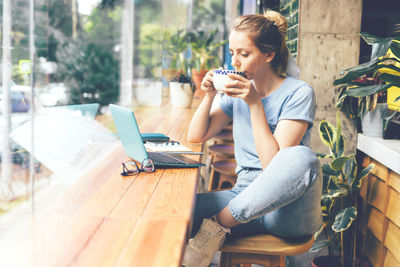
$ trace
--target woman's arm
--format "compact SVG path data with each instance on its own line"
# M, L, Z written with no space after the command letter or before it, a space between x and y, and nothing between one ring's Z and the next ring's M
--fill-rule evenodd
M223 112L219 106L213 106L213 101L217 93L213 85L213 74L210 70L206 75L202 81L201 86L201 90L205 91L206 93L205 97L196 111L189 126L188 134L188 138L190 142L203 142L214 136L225 126L231 121L231 118Z
M218 106L211 107L215 96L206 95L194 115L189 126L188 134L188 138L190 142L203 142L216 135L225 126L231 121L231 118L223 112L221 108Z
M301 120L280 120L277 125L277 126L273 135L268 125L263 106L258 106L250 108L254 140L263 170L267 167L272 158L277 154L280 149L287 147L299 145L299 144L305 133L308 126L308 122Z
M270 130L265 113L261 100L257 102L249 105L253 135L254 140L256 149L259 156L262 168L263 170L267 167L269 163L279 150L280 148L278 141Z
M294 120L284 119L279 121L275 130L274 134L275 138L279 144L280 149L287 147L299 145L308 127L309 123L303 120Z
M250 106L251 119L253 130L253 135L258 155L259 155L261 164L263 169L267 167L269 163L279 150L283 148L298 145L306 132L308 126L308 122L300 120L280 120L277 125L274 134L270 130L262 103L259 102Z
M269 163L279 150L286 147L298 145L300 142L308 126L308 122L300 120L282 120L278 122L274 135L269 127L265 113L264 107L262 103L261 98L250 81L238 75L230 74L231 77L236 79L236 81L226 86L227 88L224 90L229 96L242 98L249 106L255 146L263 169L267 167Z

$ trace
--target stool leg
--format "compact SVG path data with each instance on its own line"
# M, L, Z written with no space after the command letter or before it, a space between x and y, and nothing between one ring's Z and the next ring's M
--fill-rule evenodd
M208 191L213 191L217 189L219 189L219 178L220 174L219 173L215 171L215 169L211 167L211 171L209 180L209 184Z
M230 176L220 173L218 185L218 188L219 190L230 189L233 187L234 182L232 180L231 176Z
M286 265L285 256L280 256L280 267L286 267Z
M230 254L228 253L221 252L220 259L219 267L231 267L231 263Z

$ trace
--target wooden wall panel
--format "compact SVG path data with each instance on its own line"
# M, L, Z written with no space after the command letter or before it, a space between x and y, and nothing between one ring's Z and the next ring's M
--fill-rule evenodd
M375 166L371 172L380 179L384 181L387 181L388 179L388 169L383 165L375 160L372 159L371 161Z
M390 251L388 251L384 262L384 267L400 267L400 260L399 262Z
M369 186L368 200L368 204L376 208L382 212L384 211L384 203L386 191L386 187L384 182L373 175L370 175Z
M390 179L389 180L389 185L395 190L399 193L400 193L400 175L392 171L391 171L389 175Z
M370 212L368 218L368 222L367 226L368 228L371 232L379 241L383 241L384 240L383 231L383 226L384 218L385 216L378 210L374 208L370 208Z
M380 242L376 239L372 233L368 232L367 231L366 238L366 242L367 244L365 253L368 259L373 266L378 266L379 260L379 252Z
M389 224L384 244L387 248L395 257L399 262L400 260L400 234L400 228L391 222L389 222Z
M374 163L375 167L365 180L360 191L361 201L361 205L359 217L360 228L363 235L363 243L361 257L367 257L370 262L373 266L386 267L399 266L400 260L400 175L390 170L378 162L365 155L362 163L364 168L370 163ZM368 201L364 202L365 198Z
M390 189L390 194L388 207L386 215L391 221L399 227L400 227L400 194L396 191L392 189Z

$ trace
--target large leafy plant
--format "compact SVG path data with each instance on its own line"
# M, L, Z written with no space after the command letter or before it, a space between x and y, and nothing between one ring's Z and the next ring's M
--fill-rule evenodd
M217 35L217 29L210 32L200 31L196 30L188 33L190 39L190 43L192 55L192 65L198 72L208 70L221 64L221 61L217 54L219 48L227 43L227 39L219 42L215 40Z
M163 32L163 41L157 40L150 36L147 36L147 39L154 42L160 42L166 52L166 57L169 61L169 68L164 70L163 71L163 75L167 80L172 81L176 81L186 83L191 82L191 78L188 71L189 67L189 60L187 55L189 46L189 40L188 33L184 30L179 30L174 33L167 29Z
M393 86L400 87L400 36L384 38L377 37L367 33L360 33L361 37L365 40L367 44L372 45L372 52L370 61L348 69L343 70L339 75L339 78L335 79L334 85L340 86L336 104L339 109L351 118L361 118L370 110L374 109L378 101L380 95ZM396 101L400 98L399 96Z
M323 217L324 222L321 228L315 235L315 240L323 231L326 235L326 240L316 242L312 251L317 251L322 248L328 246L330 253L334 255L340 254L342 266L344 266L344 257L349 258L350 255L345 255L343 247L344 241L343 233L350 227L357 216L357 196L363 180L373 168L373 163L360 171L354 154L345 157L344 152L345 142L341 130L341 124L339 116L339 112L337 112L336 127L326 120L322 120L319 125L319 135L323 144L327 146L329 150L329 154L318 154L322 162L329 162L322 164L323 182L323 193L321 201ZM355 251L355 236L353 236L354 240L353 245L353 251Z

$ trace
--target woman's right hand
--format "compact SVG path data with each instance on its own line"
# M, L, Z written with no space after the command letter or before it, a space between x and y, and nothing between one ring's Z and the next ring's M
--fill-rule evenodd
M201 90L205 91L208 95L213 96L215 96L218 92L215 88L213 84L213 71L211 70L207 72L201 83Z

